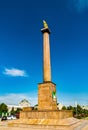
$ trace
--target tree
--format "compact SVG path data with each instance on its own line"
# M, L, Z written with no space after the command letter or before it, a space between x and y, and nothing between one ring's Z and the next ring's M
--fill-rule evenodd
M62 110L67 110L66 106L64 106L63 105Z
M73 110L73 107L72 106L68 106L67 109L68 110Z
M77 105L77 113L79 114L83 113L83 110L81 106L79 105Z
M16 117L17 118L21 117L20 116L20 111L22 111L22 109L21 108L17 108L14 114Z
M37 103L34 107L34 110L38 110L38 105Z
M69 106L68 107L64 106L63 105L62 110L72 110L73 112L73 116L80 119L83 118L88 117L88 110L84 109L78 104L77 107Z
M12 114L10 115L14 115L15 113L14 107L12 107L12 109L10 113Z
M6 104L5 103L1 103L0 106L0 113L7 113L8 112L8 108Z
M18 109L14 112L16 113L20 113L21 110L22 112L22 109L20 108L16 108Z

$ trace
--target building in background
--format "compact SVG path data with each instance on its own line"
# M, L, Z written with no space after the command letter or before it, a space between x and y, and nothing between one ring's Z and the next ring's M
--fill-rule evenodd
M88 110L88 106L82 106L82 109Z
M8 109L8 113L10 113L13 107L15 111L16 109L17 111L17 108L23 109L21 108L26 107L30 107L31 105L28 100L24 99L17 105L7 105Z
M57 106L58 109L61 110L62 110L63 105L60 103L58 103Z
M25 99L23 100L19 103L19 107L22 107L20 108L25 107L30 107L31 105L28 100Z

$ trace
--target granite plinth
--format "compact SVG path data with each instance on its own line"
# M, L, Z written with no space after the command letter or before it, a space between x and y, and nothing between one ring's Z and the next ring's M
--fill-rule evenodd
M31 128L31 127L35 129L55 129L62 130L60 129L65 130L74 130L72 128L76 127L78 124L79 126L80 120L76 119L72 117L71 118L61 119L20 119L16 121L17 120L13 121L10 121L8 124L8 126L13 127L30 128Z
M23 111L32 111L33 109L33 107L23 107Z
M73 112L69 110L65 110L57 111L59 110L54 111L56 110L52 111L48 110L50 111L21 111L20 114L20 119L63 119L71 117L73 117Z
M57 110L57 100L55 100L52 96L53 91L56 91L56 85L54 83L50 82L43 82L45 83L40 83L38 86L38 110Z

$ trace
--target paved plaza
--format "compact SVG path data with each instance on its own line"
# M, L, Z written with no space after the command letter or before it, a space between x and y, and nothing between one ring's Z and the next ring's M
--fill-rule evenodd
M72 126L69 128L61 127L60 125L60 128L48 128L48 125L46 128L33 126L31 125L27 127L28 126L23 127L19 126L21 127L8 127L8 122L10 121L3 121L1 122L0 120L0 130L88 130L88 120L81 120L81 122Z

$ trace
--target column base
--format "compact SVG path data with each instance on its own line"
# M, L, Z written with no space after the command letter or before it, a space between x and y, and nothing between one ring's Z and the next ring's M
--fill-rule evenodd
M56 85L54 83L50 82L46 82L38 84L38 110L57 110L57 101L55 97L53 97L53 92L57 91L56 90Z

